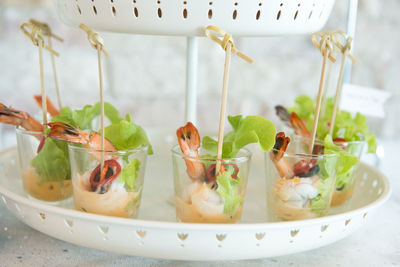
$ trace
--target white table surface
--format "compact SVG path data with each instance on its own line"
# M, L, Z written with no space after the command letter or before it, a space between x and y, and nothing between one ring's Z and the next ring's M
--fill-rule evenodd
M344 266L400 266L400 196L398 192L400 188L400 168L396 167L399 157L394 153L400 150L400 142L394 141L381 142L385 152L385 158L381 161L380 168L390 180L393 192L391 198L378 210L371 215L366 225L348 237L328 246L301 253L273 258L239 261L203 262L173 261L129 256L105 252L75 245L55 239L33 229L21 222L1 204L0 209L0 266L123 266L127 265L148 266L201 266L205 265L212 266Z

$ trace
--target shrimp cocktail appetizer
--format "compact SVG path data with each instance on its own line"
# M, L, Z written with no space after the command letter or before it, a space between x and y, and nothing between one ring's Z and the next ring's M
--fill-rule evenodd
M235 223L241 218L250 165L251 152L243 147L251 143L258 143L261 150L266 151L272 148L276 131L274 125L265 118L258 116L248 116L244 118L241 116L229 117L228 118L233 130L224 136L222 159L218 160L216 155L218 142L210 137L204 137L201 144L200 136L194 125L189 122L184 126L180 128L176 132L179 144L172 149L175 191L175 202L178 221L196 223Z
M17 141L22 177L23 186L28 195L37 199L50 202L57 202L70 197L72 193L70 177L69 176L69 167L63 166L66 156L63 149L63 144L59 142L45 142L48 114L55 117L59 112L51 102L47 98L44 83L43 50L47 50L53 56L59 56L59 54L49 45L44 42L44 35L48 34L50 39L50 28L44 33L44 24L40 24L36 23L23 23L20 28L25 36L26 35L38 49L39 54L40 82L41 94L34 97L41 104L43 101L42 112L42 121L40 122L25 112L0 104L0 121L4 123L15 125L17 126ZM62 166L58 167L59 163Z
M375 153L376 149L375 135L369 132L365 117L358 112L354 117L348 112L340 110L337 111L335 123L332 129L332 137L333 143L346 152L359 159L368 144L368 153ZM314 118L315 106L315 102L309 96L299 96L296 100L296 106L292 107L287 110L281 106L276 107L278 113L282 120L286 121L290 127L292 127L298 136L297 139L303 139L304 143L307 143L310 136L309 132L312 126L312 122ZM356 175L355 175L358 165L358 161L354 160L350 162L339 160L339 163L336 183L331 205L334 206L341 205L351 198L353 194L354 186ZM329 135L329 131L331 127L330 121L333 111L333 98L328 98L326 104L325 112L321 115L317 130L317 138L322 141ZM352 164L352 168L348 168L347 164ZM346 168L346 172L340 171Z
M332 194L334 188L336 176L337 153L333 144L328 141L321 143L317 142L314 146L312 155L304 151L304 144L297 140L291 142L289 137L285 137L285 133L281 132L276 135L276 142L274 147L270 152L266 153L267 197L267 206L270 220L299 220L323 216L329 208Z
M28 195L36 199L53 203L57 203L72 196L72 186L68 148L67 143L61 140L48 138L48 129L43 133L43 125L33 117L26 112L19 110L0 104L0 122L17 126L16 131L17 137L17 141L23 186ZM100 115L100 108L98 102L95 106L87 105L81 109L73 110L67 106L58 111L48 98L47 101L47 110L51 118L51 123L60 122L65 122L85 130L91 130L95 120ZM107 102L105 108L107 118L111 120L116 120L115 114L119 113ZM35 99L41 106L41 98L35 95Z
M30 196L36 199L49 202L57 202L68 198L72 196L72 186L69 169L68 153L67 148L65 143L57 140L46 140L46 135L43 131L43 125L33 117L26 112L19 110L0 104L0 122L17 126L16 130L19 159L21 170L23 188ZM55 109L48 109L49 113L58 115L59 111Z
M100 133L95 131L86 132L80 129L64 122L49 123L49 129L48 138L62 140L68 142L69 155L71 166L71 171L75 208L80 211L118 217L134 217L139 209L144 177L147 155L152 153L152 149L145 132L142 128L134 123L128 114L125 119L119 118L114 111L110 126L105 127L104 137L104 150L100 149L102 137Z

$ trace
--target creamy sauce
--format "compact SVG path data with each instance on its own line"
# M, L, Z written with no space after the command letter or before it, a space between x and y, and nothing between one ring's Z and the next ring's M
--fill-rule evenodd
M205 183L190 183L185 186L181 197L176 196L175 201L176 211L178 220L182 222L201 223L235 223L240 219L243 205L239 203L235 211L229 214L224 213L224 200L216 191L212 189Z
M314 176L309 178L296 178L288 180L279 180L274 187L269 193L267 197L267 205L270 213L281 220L288 220L286 221L295 220L308 219L318 217L318 214L311 210L310 205L310 200L314 198L318 195L318 191L319 177Z
M268 201L267 205L273 215L282 220L288 221L292 220L296 220L307 219L318 217L318 215L312 212L310 208L306 206L304 207L300 207L284 201L277 197L275 192L270 192L270 196L267 197Z
M222 212L218 214L206 214L199 212L198 208L194 205L188 201L185 201L177 197L176 196L175 201L176 211L178 219L182 222L197 223L236 223L240 219L242 211L242 206L244 205L239 204L237 209L231 214L226 214Z
M75 208L81 211L98 214L110 216L123 217L130 218L135 216L140 204L140 192L127 192L122 184L118 184L115 180L106 193L102 194L90 191L90 186L88 182L90 176L89 172L77 178L78 181L75 180L73 184L73 188Z
M72 196L72 184L71 180L58 181L54 181L41 183L41 179L37 173L35 168L29 168L28 172L22 172L22 181L24 190L31 196L39 200L52 202L59 201L66 199Z
M352 197L354 189L353 185L352 187L349 188L344 190L338 191L339 190L334 190L332 198L331 205L332 207L340 205L344 203Z

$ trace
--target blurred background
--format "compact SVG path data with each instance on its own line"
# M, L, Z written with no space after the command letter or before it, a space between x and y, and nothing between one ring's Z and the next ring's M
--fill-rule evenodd
M61 55L56 61L63 104L78 107L98 101L98 79L96 51L90 47L85 35L81 30L64 25L59 19L50 0L0 0L0 102L34 114L40 112L31 96L40 93L38 51L19 29L20 24L32 18L49 23L53 31L65 39L64 44L53 40L53 46ZM161 129L173 133L184 121L184 105L186 61L186 37L147 36L109 33L102 33L110 57L104 60L106 100L117 106L122 113L131 113L137 123L148 129ZM297 95L304 94L313 96L317 95L322 59L320 52L313 46L310 36L290 36L286 37L252 38L235 38L237 48L255 59L255 63L251 65L236 57L232 57L230 83L228 97L228 114L258 114L278 122L273 107L279 103L290 107ZM352 71L352 83L390 92L391 96L385 106L386 115L384 119L368 118L372 131L381 139L396 140L400 135L400 123L397 118L400 114L400 93L399 89L400 51L399 17L400 1L396 0L359 0L358 16L353 54L358 60ZM204 131L217 132L224 57L222 49L206 38L199 38L198 127ZM347 1L337 1L325 29L346 29ZM50 97L56 103L55 90L49 54L45 53L44 59L46 88ZM16 141L3 139L3 148ZM3 131L12 131L13 127L3 127Z

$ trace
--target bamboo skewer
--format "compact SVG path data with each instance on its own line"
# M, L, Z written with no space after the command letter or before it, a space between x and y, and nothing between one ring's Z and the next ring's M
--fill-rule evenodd
M335 43L336 46L339 47L343 54L342 56L342 60L340 70L339 77L337 85L335 97L333 107L330 123L329 134L330 135L332 136L334 128L336 117L339 102L342 85L343 79L344 69L347 56L349 56L349 52L351 49L352 38L351 37L347 37L347 39L345 35L346 41L346 43L344 47L340 45L340 44L337 40ZM356 62L355 58L350 55L351 60L355 63Z
M327 60L328 59L328 55L327 51L323 51L323 64L321 74L320 82L317 99L316 106L316 110L314 116L313 126L312 130L311 139L309 147L309 154L312 154L315 141L320 111L321 102L322 98L322 95L324 80L325 73Z
M52 48L52 38L54 38L59 41L61 42L65 41L62 38L52 33L50 26L46 23L41 22L34 19L30 19L31 24L36 26L42 30L43 35L47 36L48 38L48 45L51 50ZM57 98L59 109L62 109L61 95L58 80L55 62L55 58L53 53L51 53L51 63L53 72L53 76L55 85Z
M88 39L91 46L97 50L98 62L99 80L100 102L100 107L101 115L100 113L101 121L101 159L100 172L101 178L106 170L104 170L104 145L105 141L104 132L104 112L103 81L102 68L101 59L101 55L102 51L108 58L108 54L103 45L104 41L99 34L83 24L80 24L79 27L87 33Z
M225 51L224 77L223 78L222 94L220 114L219 123L218 144L217 149L217 154L215 174L218 176L220 172L222 161L224 130L226 111L227 96L229 76L230 64L231 53L233 53L250 63L253 63L253 59L239 51L234 47L234 43L231 35L226 33L218 27L210 25L206 27L205 32L206 36L220 45ZM215 32L220 35L224 37L222 40L212 33L211 31Z
M321 74L319 87L318 94L316 102L316 108L314 116L313 126L311 136L311 140L309 146L309 154L312 154L316 138L316 134L317 130L321 106L322 94L324 86L324 80L325 78L326 66L329 58L333 62L337 61L331 54L333 50L332 40L332 36L331 32L321 33L323 32L319 32L312 35L312 41L315 46L320 50L323 56L323 62ZM317 41L317 35L321 38L320 42Z
M104 160L104 107L103 88L102 68L101 61L101 45L97 44L98 60L99 81L100 93L100 101L101 129L101 136L102 134L101 143L101 170L103 170Z
M321 105L321 112L320 116L324 116L326 111L327 103L327 97L329 89L330 82L332 74L333 64L328 61L327 64L327 72L324 84L325 84L323 91L323 93Z
M232 45L228 42L227 46L225 58L224 73L223 79L222 96L221 107L220 112L219 125L218 142L217 153L216 172L216 176L219 174L222 157L223 145L224 129L226 112L227 92L229 77L230 64L231 52Z
M43 125L43 132L45 132L47 125L47 99L45 86L44 79L43 56L43 48L49 51L53 55L58 56L59 54L50 47L44 43L44 38L43 33L41 28L31 23L24 23L19 27L25 35L32 41L34 45L38 47L39 57L40 80L41 86L42 107Z
M58 105L60 110L62 109L61 95L59 86L58 79L55 62L55 58L53 54L51 54L51 62L53 73L53 75L56 91ZM48 36L48 43L50 48L52 48L52 45L51 36Z
M43 40L40 40L39 43L38 48L39 46L39 58L40 76L41 88L42 106L43 126L43 132L45 132L47 125L47 97L44 83L44 79L43 60L43 55L42 51L43 45Z

